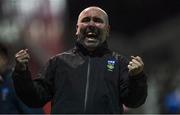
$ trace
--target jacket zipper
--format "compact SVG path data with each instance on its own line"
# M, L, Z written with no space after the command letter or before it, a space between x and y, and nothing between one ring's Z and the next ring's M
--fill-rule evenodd
M90 66L91 68L90 63L90 56L88 59L88 65L87 72L87 76L86 85L85 92L84 105L84 113L86 111L87 103L88 96L89 84L90 70Z

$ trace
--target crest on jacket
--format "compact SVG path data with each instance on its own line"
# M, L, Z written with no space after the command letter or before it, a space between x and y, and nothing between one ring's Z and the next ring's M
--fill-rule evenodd
M113 60L108 60L107 65L107 70L109 71L113 71L115 63L115 61Z

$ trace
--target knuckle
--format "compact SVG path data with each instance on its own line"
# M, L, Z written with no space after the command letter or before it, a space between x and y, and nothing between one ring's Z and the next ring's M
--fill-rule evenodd
M141 57L139 56L136 57L139 59L141 59Z

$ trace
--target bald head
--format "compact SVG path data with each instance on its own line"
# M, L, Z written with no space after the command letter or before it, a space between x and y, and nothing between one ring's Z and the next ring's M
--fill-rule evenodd
M109 23L108 16L106 12L100 8L98 7L92 6L83 10L79 15L76 27L77 42L83 45L87 50L91 51L95 50L95 49L103 44L106 40L109 35L109 27L110 29Z
M90 11L94 11L99 12L99 14L103 15L107 25L109 25L109 19L107 14L104 10L99 7L95 6L91 6L86 8L79 14L78 19L78 23L83 15L84 17L84 13L85 14Z

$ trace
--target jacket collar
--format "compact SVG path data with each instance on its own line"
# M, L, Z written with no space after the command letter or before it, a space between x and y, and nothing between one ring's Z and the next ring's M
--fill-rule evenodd
M94 57L95 56L102 56L111 51L108 49L108 45L106 40L104 43L103 43L93 51L89 51L81 44L77 42L76 42L74 50L76 52L82 53L83 55L88 56Z

